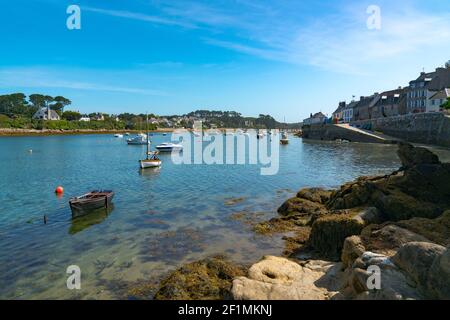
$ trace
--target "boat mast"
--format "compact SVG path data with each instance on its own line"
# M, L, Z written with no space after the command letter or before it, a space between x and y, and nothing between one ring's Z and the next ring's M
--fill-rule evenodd
M146 124L147 136L147 140L146 144L147 146L146 159L149 160L149 147L150 141L149 136L148 119L148 114L147 112L146 120Z

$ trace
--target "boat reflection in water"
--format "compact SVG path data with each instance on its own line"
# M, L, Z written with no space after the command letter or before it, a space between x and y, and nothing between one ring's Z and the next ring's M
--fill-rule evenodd
M97 209L93 211L86 215L71 219L71 225L68 232L71 235L78 233L94 225L100 224L108 218L114 209L114 204L112 204L107 208L103 208Z
M149 177L155 176L159 175L161 171L161 167L150 167L148 168L142 169L141 167L139 170L139 174L140 176Z

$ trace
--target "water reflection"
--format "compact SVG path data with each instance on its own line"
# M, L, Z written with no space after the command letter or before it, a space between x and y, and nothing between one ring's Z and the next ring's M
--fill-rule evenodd
M114 209L114 204L112 204L107 208L101 208L93 211L86 215L75 218L71 220L71 224L68 233L72 235L76 234L94 225L100 224L108 218Z

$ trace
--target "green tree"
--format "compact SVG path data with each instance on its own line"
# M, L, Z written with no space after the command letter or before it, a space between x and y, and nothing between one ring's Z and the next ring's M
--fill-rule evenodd
M35 108L41 108L46 106L46 97L45 95L37 94L33 94L29 96L29 100Z
M26 97L23 93L12 93L14 94L2 95L0 97L0 113L11 115L28 115L28 108L27 104Z
M68 120L69 121L77 121L81 118L81 114L79 112L73 111L67 110L69 111L64 111L62 114L62 119Z
M68 99L62 96L55 96L57 97L51 99L54 103L50 106L52 110L63 112L65 107L71 104L71 101Z
M450 110L450 98L447 98L447 101L441 105L441 109L442 108L446 110Z

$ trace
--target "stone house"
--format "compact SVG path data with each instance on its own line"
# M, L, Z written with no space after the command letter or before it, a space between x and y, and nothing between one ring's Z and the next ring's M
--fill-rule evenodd
M353 120L355 121L359 121L371 119L371 110L374 105L380 100L381 96L377 93L374 93L376 94L367 97L361 96L359 101L357 102L353 108Z
M432 99L430 98L440 91L450 87L450 67L448 66L444 68L438 68L433 72L428 73L422 72L418 78L410 82L410 88L407 94L407 111L410 113L439 111L439 107L432 104Z
M309 118L303 120L303 125L320 124L321 124L325 123L327 119L328 119L326 115L325 116L322 112L318 112L313 115L312 113Z
M394 90L386 91L380 94L380 97L376 103L371 107L370 112L370 117L373 119L386 117L397 116L402 114L406 114L406 94L408 89L399 87L398 89Z

